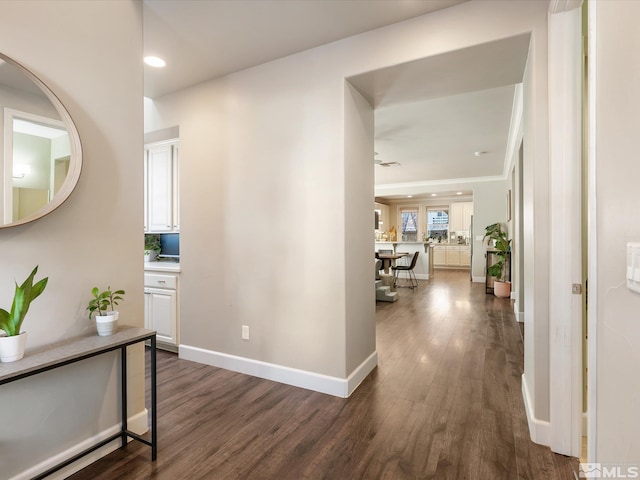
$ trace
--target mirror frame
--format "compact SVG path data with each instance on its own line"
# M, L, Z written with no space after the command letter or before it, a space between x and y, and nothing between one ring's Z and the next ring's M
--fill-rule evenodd
M38 77L25 67L11 58L0 52L0 59L15 67L35 84L46 96L60 116L60 120L68 131L70 148L70 160L67 175L60 189L46 206L29 216L8 224L0 223L0 228L8 228L26 224L39 219L47 215L56 209L68 199L78 182L82 168L82 147L78 131L68 111L56 95ZM5 127L4 138L4 145L13 144L12 140L7 142ZM4 206L1 213L4 217ZM5 175L7 171L5 167L4 171ZM2 107L3 110L7 107Z

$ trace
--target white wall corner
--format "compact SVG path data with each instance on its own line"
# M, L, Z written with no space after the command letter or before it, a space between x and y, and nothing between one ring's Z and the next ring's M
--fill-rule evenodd
M473 276L472 281L475 283L485 283L486 281L486 277L484 276Z
M104 440L120 431L120 424L117 424L45 460L23 472L9 479L10 480L28 480L40 474ZM65 479L121 447L120 439L119 438L85 456L70 465L47 477L50 480L61 480ZM128 418L127 425L129 430L139 435L143 434L149 429L148 422L148 410L146 409ZM149 459L151 455L151 450L149 450ZM130 437L127 441L133 441Z
M527 385L524 373L521 378L523 398L526 412L530 435L531 440L535 443L546 446L550 446L551 428L549 421L543 421L536 418L531 399L527 386Z
M343 398L348 397L377 364L377 352L372 353L347 379L339 378L242 357L186 345L179 345L179 358L197 362L289 385Z
M377 352L374 351L371 355L360 364L349 376L346 383L347 389L345 397L349 397L372 371L377 367L378 361L378 357Z

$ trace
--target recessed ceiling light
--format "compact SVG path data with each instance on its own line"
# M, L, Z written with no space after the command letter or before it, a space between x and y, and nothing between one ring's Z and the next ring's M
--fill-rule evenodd
M475 154L474 155L478 157L484 155L488 153L487 151L477 151L473 153Z
M407 198L411 198L414 196L412 195L407 195Z
M434 197L438 195L436 193L432 193L431 196Z
M148 65L153 67L160 68L166 66L166 62L162 59L158 57L154 56L145 56L143 60L144 60L144 63Z
M462 195L463 192L457 192L456 195Z

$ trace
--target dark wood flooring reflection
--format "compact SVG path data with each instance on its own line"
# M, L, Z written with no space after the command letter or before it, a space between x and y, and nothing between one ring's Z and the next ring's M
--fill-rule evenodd
M578 460L552 453L548 448L531 443L522 399L520 378L523 368L523 343L510 301L484 294L484 285L470 283L467 271L437 271L434 280L421 282L417 290L401 289L398 303L377 303L377 348L380 364L349 399L341 399L182 360L171 354L159 352L159 459L152 464L149 448L134 442L72 476L73 480L94 479L225 479L450 479L454 480L573 479Z

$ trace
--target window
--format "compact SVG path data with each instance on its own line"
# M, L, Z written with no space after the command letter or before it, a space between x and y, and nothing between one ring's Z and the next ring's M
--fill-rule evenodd
M418 211L417 207L404 207L400 209L401 221L401 241L418 241Z
M427 236L437 241L448 241L449 225L449 220L448 207L429 207L427 210Z

